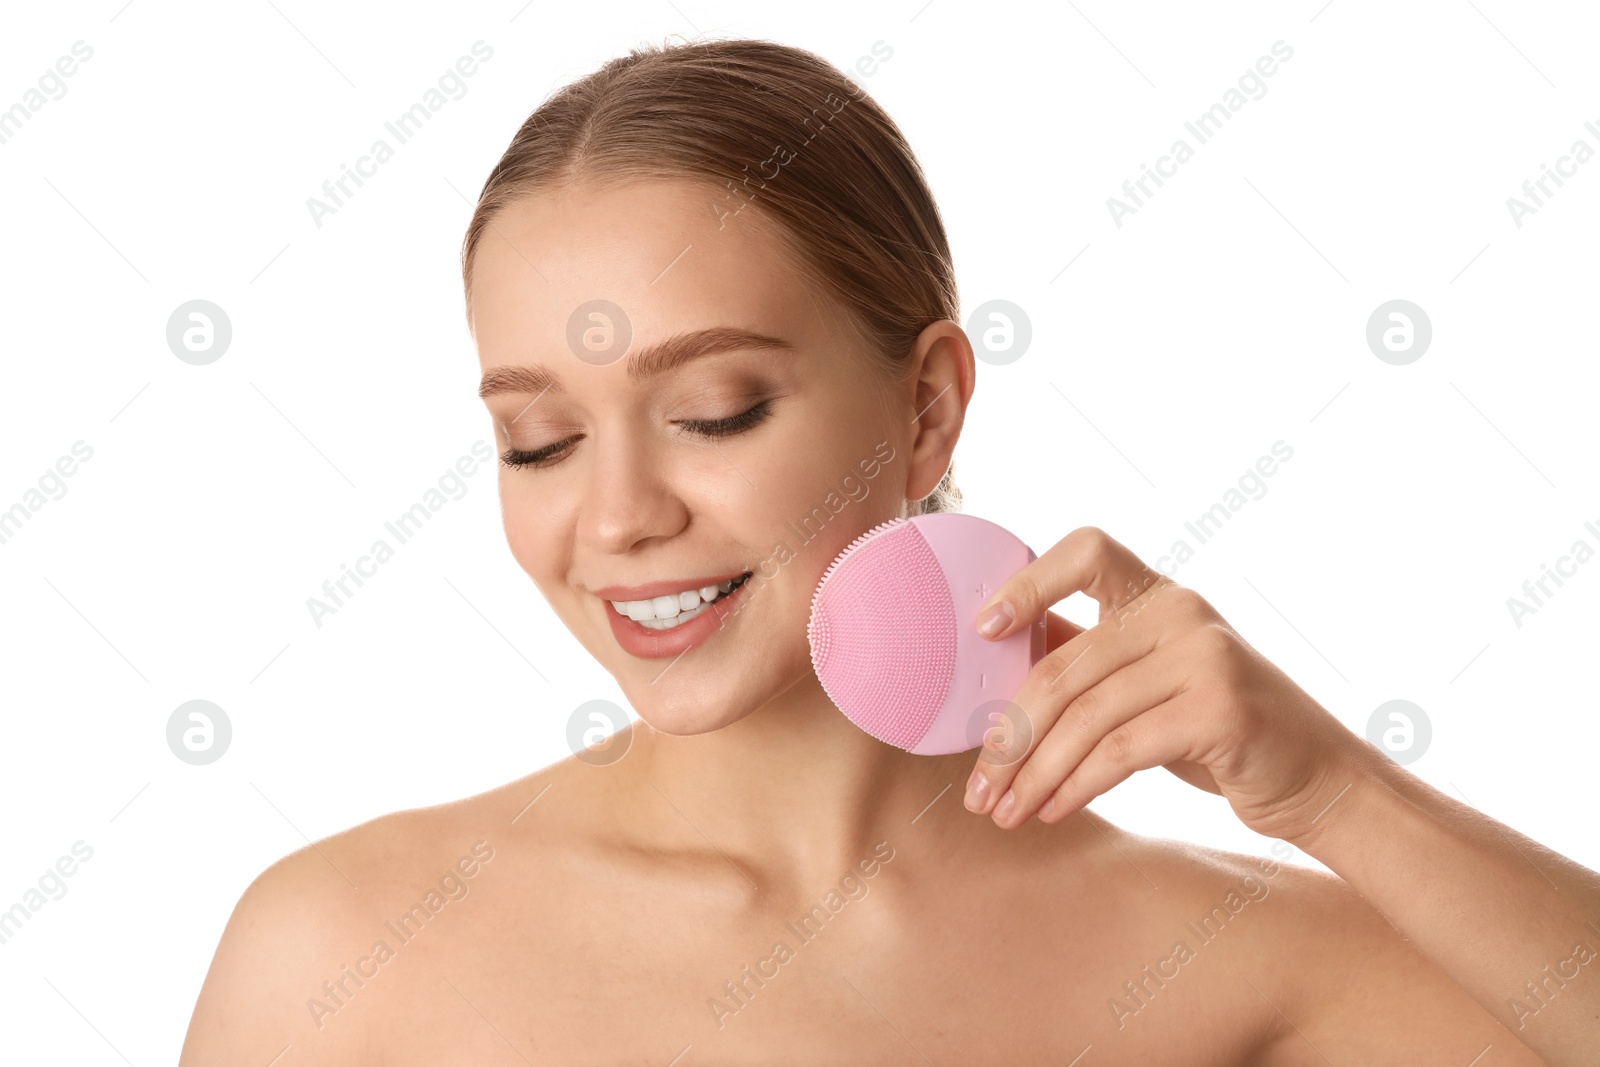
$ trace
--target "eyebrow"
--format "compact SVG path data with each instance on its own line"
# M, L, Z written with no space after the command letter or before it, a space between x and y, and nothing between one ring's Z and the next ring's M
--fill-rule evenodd
M627 360L626 371L630 382L638 383L676 369L699 357L735 350L779 350L793 352L795 346L782 339L742 329L727 327L713 327L679 334L642 349ZM480 399L503 393L560 393L564 388L549 371L538 364L492 367L483 376L478 393Z

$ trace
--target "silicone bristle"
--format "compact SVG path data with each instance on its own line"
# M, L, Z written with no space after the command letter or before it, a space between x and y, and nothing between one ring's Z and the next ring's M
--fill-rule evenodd
M814 609L817 598L821 593L822 588L836 568L860 546L888 529L907 523L908 519L896 518L874 526L856 537L841 550L819 580L818 586L813 594L812 605Z
M950 591L940 564L915 524L897 518L868 531L845 548L825 573L814 594L808 631L814 668L828 696L851 721L875 738L907 750L917 745L943 706L955 667L956 627Z

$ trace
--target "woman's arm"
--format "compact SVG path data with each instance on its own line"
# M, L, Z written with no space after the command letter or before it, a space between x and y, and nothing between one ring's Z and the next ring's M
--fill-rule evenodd
M985 608L1008 604L1005 624L983 635L999 640L1036 620L1054 603L1080 590L1101 603L1100 622L1087 630L1049 612L1049 653L1035 664L1010 706L1005 730L991 731L969 784L965 805L1009 829L1033 816L1056 823L1139 770L1161 766L1201 789L1224 795L1240 820L1258 833L1294 843L1342 877L1422 953L1523 1042L1554 1065L1594 1064L1600 1041L1600 876L1430 788L1355 734L1243 639L1203 597L1146 567L1130 550L1094 527L1079 528L1004 582Z
M1525 1044L1554 1064L1594 1063L1600 1056L1600 876L1428 785L1352 734L1352 744L1338 763L1328 806L1292 842L1346 880L1400 932Z
M197 1000L179 1060L180 1067L208 1067L227 1064L294 1065L359 1063L359 1043L354 1025L319 1027L306 1006L309 999L325 995L319 986L330 972L337 978L339 961L351 959L344 941L348 930L361 928L341 909L343 881L310 845L278 861L256 878L241 896L225 928Z

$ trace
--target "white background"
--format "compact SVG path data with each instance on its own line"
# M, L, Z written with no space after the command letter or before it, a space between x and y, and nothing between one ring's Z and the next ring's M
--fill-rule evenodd
M16 903L77 840L94 854L0 951L1 1042L7 1062L172 1063L224 920L249 880L284 853L377 815L476 793L566 756L565 721L577 704L622 693L561 626L506 551L488 468L319 630L305 604L489 431L462 309L457 260L470 203L517 127L550 90L637 44L674 34L772 37L849 67L881 40L893 54L864 80L920 154L949 228L966 310L1003 298L1027 311L1033 342L1015 363L983 365L956 463L967 511L1001 522L1040 552L1078 525L1100 525L1153 563L1280 438L1294 455L1176 577L1208 597L1243 635L1358 733L1380 702L1404 697L1427 711L1433 740L1413 772L1590 867L1600 867L1594 798L1598 561L1588 563L1518 628L1505 602L1600 522L1595 466L1594 258L1600 161L1589 162L1518 228L1505 202L1600 121L1593 49L1600 23L1589 6L1476 2L1187 5L984 3L807 3L777 15L747 3L343 5L116 1L17 7L0 36L0 109L12 106L80 39L94 54L1 148L0 510L17 503L79 439L94 453L0 550L5 749L0 910ZM1236 823L1225 803L1154 770L1118 788L1096 808L1129 829L1261 854L1271 845ZM305 206L481 38L495 52L454 98L319 229ZM1294 51L1254 98L1119 229L1105 203L1168 147L1280 39ZM168 751L165 724L177 705L199 697L226 709L234 739L219 762L190 767ZM1432 347L1410 366L1380 362L1364 340L1369 314L1396 297L1417 302L1433 321ZM180 363L165 343L168 315L192 298L217 302L232 320L231 348L207 367ZM1060 610L1092 623L1081 595Z

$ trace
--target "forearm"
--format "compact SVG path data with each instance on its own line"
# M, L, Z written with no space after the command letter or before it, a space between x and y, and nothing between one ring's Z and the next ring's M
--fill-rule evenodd
M1292 842L1348 882L1403 935L1527 1045L1553 1065L1591 1063L1600 1043L1600 876L1422 782L1358 738L1340 772L1328 781L1330 800L1309 831Z

